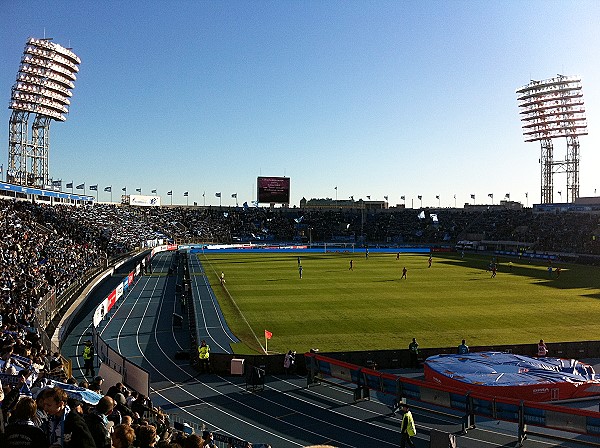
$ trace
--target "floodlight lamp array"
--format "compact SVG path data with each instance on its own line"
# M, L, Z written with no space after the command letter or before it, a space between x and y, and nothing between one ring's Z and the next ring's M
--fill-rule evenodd
M524 138L526 142L581 135L587 135L587 124L580 78L559 75L555 78L541 81L533 81L517 90Z
M10 108L42 115L61 121L65 121L72 92L76 78L76 74L79 70L80 59L70 50L48 40L30 38L26 44L16 82L12 89Z

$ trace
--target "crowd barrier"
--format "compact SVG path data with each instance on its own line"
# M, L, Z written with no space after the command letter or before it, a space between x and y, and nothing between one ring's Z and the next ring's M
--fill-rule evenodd
M307 382L309 387L324 380L328 377L341 381L340 386L355 388L355 399L368 398L368 393L363 392L365 388L393 396L399 402L409 399L414 401L449 409L460 413L463 417L463 431L467 430L475 425L475 416L516 423L518 427L518 445L521 446L528 433L533 434L527 427L532 426L596 437L600 437L600 412L576 409L548 403L540 403L495 397L459 391L416 379L408 378L359 366L314 353L305 353L305 360L308 371Z

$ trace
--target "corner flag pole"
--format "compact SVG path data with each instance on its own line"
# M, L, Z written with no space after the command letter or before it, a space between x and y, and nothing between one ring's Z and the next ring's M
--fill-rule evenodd
M273 333L265 329L264 331L265 337L265 354L268 354L268 340L271 339Z

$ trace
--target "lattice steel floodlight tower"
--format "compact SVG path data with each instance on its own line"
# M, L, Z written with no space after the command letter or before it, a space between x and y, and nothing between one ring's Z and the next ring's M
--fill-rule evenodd
M583 97L580 77L569 77L558 74L557 77L541 81L533 81L517 90L524 138L525 142L540 141L541 147L541 203L553 203L553 174L558 173L567 173L567 202L574 202L579 196L579 145L578 136L588 134ZM565 137L567 141L567 152L565 160L555 161L553 157L553 138Z
M13 86L9 108L13 110L9 123L9 141L7 181L18 185L44 187L49 185L48 155L49 151L49 127L52 120L65 121L72 94L80 60L72 51L46 39L29 38L25 47L15 85ZM29 117L33 119L31 127L31 141L29 137Z

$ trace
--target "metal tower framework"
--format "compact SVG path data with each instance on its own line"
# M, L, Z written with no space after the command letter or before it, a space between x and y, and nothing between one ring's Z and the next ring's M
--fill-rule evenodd
M7 181L14 184L26 186L45 187L49 186L49 146L50 124L52 120L65 121L72 94L80 60L72 51L52 42L48 39L29 38L26 44L16 82L12 89L11 101L9 108L13 109L9 123L9 140Z
M527 85L517 89L524 138L525 142L540 141L541 149L540 163L541 167L541 203L554 203L554 186L553 177L555 173L566 173L567 177L566 194L566 202L574 202L579 196L579 165L580 157L578 136L587 134L587 124L580 78L557 75L557 77L541 81L532 81ZM553 139L565 136L567 144L567 151L565 160L554 161Z
M541 148L541 155L540 159L541 171L541 203L552 203L553 191L553 143L551 139L540 140Z

